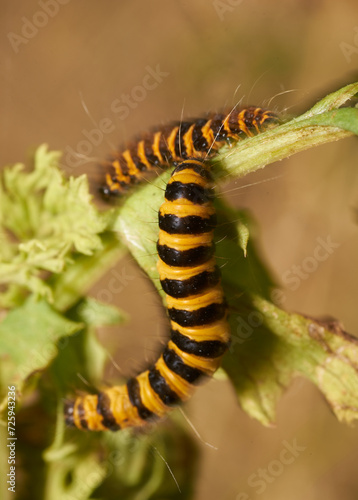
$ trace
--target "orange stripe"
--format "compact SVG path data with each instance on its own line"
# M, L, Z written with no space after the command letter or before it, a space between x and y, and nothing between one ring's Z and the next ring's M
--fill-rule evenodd
M146 166L148 170L151 170L153 167L149 162L147 159L144 146L145 142L144 140L143 140L139 142L137 146L137 153L138 157L140 160L140 162Z
M132 157L131 151L127 149L122 153L122 157L125 159L128 169L128 173L131 177L132 176L138 177L138 175L140 172L135 163Z
M175 141L179 130L179 126L173 128L168 138L167 139L168 150L169 150L174 160L179 160L180 158L175 153Z
M209 119L201 129L201 131L208 144L208 148L209 150L215 141L214 133L213 132L211 128L212 119Z
M196 124L193 124L184 135L182 139L181 144L184 144L186 151L186 155L189 157L194 156L194 152L195 152L192 135L195 125Z
M164 164L164 161L160 151L160 141L162 134L160 131L154 134L154 136L152 146L152 150L154 155L157 156L158 159L161 164Z
M129 180L128 176L123 174L122 168L120 164L119 160L116 160L112 162L112 166L114 167L116 174L116 180L119 182L123 182L128 183L129 181Z
M247 136L251 137L254 135L247 127L245 123L245 111L247 110L243 110L239 113L238 118L238 123L240 128Z

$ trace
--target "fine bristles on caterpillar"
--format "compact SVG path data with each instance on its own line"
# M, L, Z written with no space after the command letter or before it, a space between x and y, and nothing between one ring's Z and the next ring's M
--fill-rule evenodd
M127 427L140 427L167 414L172 407L190 398L198 381L213 374L218 367L230 341L230 331L227 319L227 307L221 285L220 273L215 261L214 252L213 233L216 223L216 217L213 201L212 179L208 167L198 160L188 159L175 168L166 188L165 199L159 211L158 268L161 285L166 295L167 309L171 327L170 339L154 366L132 378L125 384L104 389L97 394L81 396L66 405L65 415L67 424L85 430L117 430Z
M204 118L195 119L172 123L166 126L158 127L147 133L140 136L126 147L118 151L103 165L108 168L105 177L105 183L101 188L101 192L105 197L122 195L128 188L144 179L145 173L175 165L189 158L204 160L213 156L225 144L258 134L279 120L272 111L253 106L232 110L228 113L222 113L210 114Z

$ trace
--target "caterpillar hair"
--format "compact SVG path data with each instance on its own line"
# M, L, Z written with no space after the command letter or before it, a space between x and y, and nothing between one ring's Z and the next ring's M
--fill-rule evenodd
M172 407L190 398L198 381L213 374L218 367L230 341L230 332L227 320L227 308L221 284L220 273L215 261L214 253L213 232L217 221L213 201L213 183L208 167L198 160L188 159L175 168L166 188L165 199L159 211L158 268L161 285L166 295L167 309L171 327L170 339L154 366L129 380L126 384L103 389L98 394L81 396L66 404L65 415L67 424L78 429L98 431L103 430L115 431L127 427L140 427L166 415Z
M150 133L144 134L124 148L115 153L105 164L107 171L105 175L105 184L99 189L105 197L120 196L133 185L143 180L146 173L159 168L167 168L189 158L204 160L215 154L224 144L260 133L279 120L273 111L265 110L259 107L251 106L230 111L230 113L212 114L202 118L173 123L163 127L158 127Z

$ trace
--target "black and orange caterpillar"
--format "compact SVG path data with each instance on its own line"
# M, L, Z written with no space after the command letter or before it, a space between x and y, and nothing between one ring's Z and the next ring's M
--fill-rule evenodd
M158 268L161 284L166 296L167 307L171 325L171 335L168 343L153 367L132 378L124 385L107 388L97 394L81 396L65 405L66 423L79 429L116 431L122 428L142 426L167 414L171 407L190 398L197 382L205 376L211 376L219 366L223 355L227 349L230 341L230 332L227 320L227 308L220 281L220 272L215 262L213 236L216 218L213 202L212 177L206 164L190 158L176 167L167 185L164 202L159 210Z
M121 196L128 188L142 180L145 173L156 169L176 165L180 162L189 158L204 160L215 154L223 145L261 132L279 120L273 111L265 110L259 107L251 106L246 108L234 109L228 113L212 114L204 118L194 119L175 123L154 129L151 133L143 134L125 148L117 152L105 165L109 168L105 178L105 184L100 190L105 197L114 196Z

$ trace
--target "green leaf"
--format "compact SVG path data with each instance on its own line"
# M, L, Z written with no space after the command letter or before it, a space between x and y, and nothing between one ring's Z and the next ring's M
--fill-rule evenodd
M80 330L83 325L71 321L61 316L56 312L44 301L27 300L21 307L9 312L0 324L0 387L2 398L7 391L7 385L15 385L17 393L20 397L26 379L39 370L44 370L56 356L58 352L57 343L61 337L66 337Z
M71 395L71 397L79 390L89 392L93 389L103 384L103 374L105 365L108 360L108 351L99 341L95 328L89 325L71 337L67 339L61 339L61 348L56 358L50 366L50 373L52 378L49 388L46 384L43 388L45 392L51 390L51 385L59 390L61 397ZM86 308L84 300L70 312L71 319L78 320L89 314L83 314L82 305Z
M324 112L339 108L345 104L354 97L358 94L358 83L352 83L324 97L302 116L303 119L310 116L317 115Z
M69 338L65 338L61 339L60 348L59 353L51 365L50 372L53 379L51 383L60 391L62 395L74 394L77 389L88 391L90 385L97 387L103 384L103 374L105 365L109 358L108 351L100 342L96 331L96 327L112 324L121 324L125 322L128 317L114 306L107 305L90 298L85 298L76 304L66 314L73 322L81 324L86 327Z
M304 376L312 381L324 395L333 411L339 420L350 423L358 418L358 378L357 374L358 344L357 339L345 333L338 322L326 322L283 311L272 303L257 296L250 296L251 300L235 304L241 313L232 315L230 323L232 328L232 345L228 354L224 357L223 366L234 384L241 405L247 413L265 425L270 425L275 421L277 401L296 375Z
M76 312L80 320L81 320L87 324L95 327L99 326L119 324L125 323L127 320L127 315L116 307L111 305L105 304L92 298L86 298L76 306Z
M7 286L5 292L0 293L0 305L7 308L21 304L28 291L53 303L53 289L46 282L44 271L55 274L65 271L78 255L93 256L99 252L108 253L108 249L104 249L102 235L112 218L112 210L100 214L92 202L89 192L87 177L83 176L66 180L60 170L58 164L61 154L57 152L48 152L45 144L35 152L33 170L26 172L24 165L19 164L5 169L0 180L0 235L1 239L0 260L0 284ZM78 294L72 301L78 300Z
M110 229L116 232L122 242L126 245L130 252L147 274L153 281L159 291L160 287L156 266L157 262L157 255L156 244L159 232L158 223L158 211L160 206L164 200L164 195L165 187L169 179L172 168L146 186L140 186L125 202L118 210L113 218Z
M118 239L115 233L107 232L102 234L102 249L96 252L92 256L78 255L74 256L70 265L60 274L52 277L48 282L51 287L54 304L58 310L63 311L68 309L78 302L83 295L107 272L114 266L117 261L121 259L126 252L125 248Z

